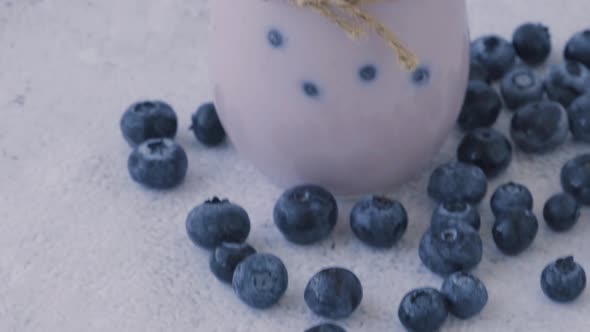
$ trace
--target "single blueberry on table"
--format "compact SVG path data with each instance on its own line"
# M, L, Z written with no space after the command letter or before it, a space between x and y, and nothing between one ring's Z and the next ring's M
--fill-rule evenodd
M277 48L278 48L282 47L284 43L284 39L283 36L279 30L275 29L271 29L267 34L267 38L272 47Z
M544 206L543 213L544 218L548 226L555 231L564 231L572 228L579 218L580 214L580 209L578 204L574 197L566 193L560 193L554 195L548 199Z
M311 82L304 82L302 86L304 93L308 96L312 98L316 98L319 97L320 92L316 84Z
M338 212L337 204L333 195L324 188L314 185L300 185L287 190L282 195L275 204L273 214L275 224L288 241L298 244L309 244L317 242L327 237L333 229L337 222Z
M560 103L567 108L576 98L590 90L590 72L585 66L578 62L567 60L565 62L554 64L551 66L545 79L545 88L550 99Z
M521 59L526 63L533 66L539 65L546 61L550 54L552 49L551 42L551 36L548 27L542 24L536 23L525 23L516 29L513 35L513 44L516 52Z
M428 287L413 290L405 295L400 304L398 311L399 320L406 329L413 332L434 332L439 330L446 320L448 316L448 312L444 296L438 290Z
M313 276L307 285L304 294L304 299L308 307L316 314L320 316L332 319L340 319L348 317L353 313L360 304L363 296L363 292L361 283L354 273L346 269L334 267L322 270Z
M460 202L446 202L444 203L440 203L434 210L431 220L431 225L433 228L442 227L451 221L462 222L472 227L476 230L479 230L480 226L480 216L477 210L471 204Z
M586 276L585 271L579 264L575 262L572 256L561 258L547 265L542 272L540 281L543 292L551 299L557 302L570 302L576 299L584 290L586 286Z
M143 101L131 105L124 113L120 122L120 127L124 137L131 147L135 147L149 139L158 138L174 138L177 131L177 117L175 112L171 106L161 101Z
M350 217L350 224L353 232L359 240L368 245L379 248L390 248L401 239L406 230L408 223L408 215L403 205L397 201L392 200L381 196L367 196L356 203L352 210Z
M459 145L457 152L457 157L459 161L470 164L473 164L481 168L488 178L492 178L503 172L509 165L512 159L512 147L510 141L501 133L491 128L477 128L465 135Z
M226 138L226 134L218 116L216 109L213 103L205 103L198 108L196 112L192 116L192 124L190 128L194 133L196 138L202 143L208 146L214 146L220 144Z
M157 189L169 189L177 186L184 180L188 166L188 161L187 156L183 148L171 139L163 138L148 139L133 149L128 159L128 171L133 180L150 188Z
M468 271L478 265L481 260L483 251L481 238L478 232L471 226L463 222L452 220L434 225L426 231L421 240L419 248L419 256L424 265L433 272L444 276L457 271Z
M362 67L359 71L359 77L364 81L372 81L376 79L377 74L377 70L375 66L373 65L367 65Z
M521 184L512 182L508 182L499 186L495 191L490 199L490 203L492 211L496 216L514 209L521 209L532 210L533 206L533 196L527 187Z
M586 65L586 67L590 68L590 29L588 29L577 33L573 36L570 39L567 43L564 51L564 55L566 59L577 61Z
M417 85L425 85L429 82L431 77L431 73L429 68L425 66L419 66L412 74L412 81Z
M249 217L246 211L238 205L232 203L226 199L220 200L217 196L199 205L190 212L186 220L186 229L190 238L195 244L208 249L213 249L225 242L232 242L241 243L245 241L249 234L251 226Z
M472 59L482 64L487 70L492 80L497 80L503 77L505 73L511 69L516 60L516 54L513 45L502 37L494 35L488 35L479 38L472 42L470 51Z
M544 85L543 80L528 67L520 66L508 72L501 81L500 90L506 107L510 109L515 109L532 102L534 102L542 100L544 92Z
M565 163L561 171L561 183L564 191L572 195L581 205L590 205L590 154L581 154L570 160Z
M528 104L518 109L514 115L511 122L510 134L515 145L524 152L541 154L554 150L565 142L569 134L569 127L567 114L564 108L560 104L551 101L543 100L544 101L535 102Z
M304 331L306 332L347 332L343 328L337 325L329 323L325 323L318 325L308 329Z
M520 209L514 209L510 211L496 216L496 220L493 226L492 232L494 241L499 250L508 255L516 255L520 253L530 246L536 236L538 229L538 224L536 216L530 210Z
M570 128L574 139L581 142L590 143L590 91L574 100L570 105L567 110Z
M429 196L437 202L464 202L475 205L479 203L483 198L487 190L487 181L485 173L477 166L460 162L451 162L439 166L433 172L430 177L427 189Z
M232 283L235 292L243 302L254 308L261 309L265 309L270 307L277 303L285 292L288 286L288 272L283 262L277 257L270 254L256 253L245 258L237 267L233 275Z
M496 90L486 83L482 81L470 81L468 84L466 94L459 117L457 121L460 128L465 131L469 131L481 127L491 127L496 121L502 108L502 102Z
M481 81L486 83L490 83L491 81L489 74L486 68L480 63L471 59L470 63L469 76L469 81L475 80L477 81Z
M256 250L248 244L244 243L223 242L212 252L209 263L210 268L213 273L220 281L231 284L232 282L233 274L238 264L247 257L256 253Z
M488 292L483 282L473 275L463 272L457 272L448 276L444 281L441 288L441 292L446 298L449 312L461 319L467 319L472 317L481 312L487 303L488 299Z

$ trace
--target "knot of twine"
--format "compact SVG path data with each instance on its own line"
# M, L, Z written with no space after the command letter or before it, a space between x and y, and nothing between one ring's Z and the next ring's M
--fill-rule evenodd
M303 8L312 8L321 14L340 26L348 35L354 39L361 37L365 32L365 26L375 31L395 52L399 63L408 70L414 70L419 62L415 54L403 45L399 38L382 23L367 13L362 7L363 5L374 2L385 1L383 0L290 0L297 6Z

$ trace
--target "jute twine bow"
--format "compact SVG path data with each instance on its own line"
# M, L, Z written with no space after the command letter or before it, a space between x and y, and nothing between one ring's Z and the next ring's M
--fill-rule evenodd
M387 43L395 52L399 63L408 70L414 70L418 64L418 60L415 54L403 45L399 38L379 21L367 13L362 7L363 5L374 2L385 1L383 0L289 0L299 7L306 8L312 8L338 25L344 30L354 39L361 37L366 32L364 27L367 27L375 31L380 37L384 39Z

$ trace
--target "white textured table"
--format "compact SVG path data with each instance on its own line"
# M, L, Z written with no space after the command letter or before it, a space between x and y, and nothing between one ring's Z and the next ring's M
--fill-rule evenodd
M290 246L272 225L271 209L280 192L239 157L232 147L210 150L200 147L187 129L192 109L209 97L207 64L208 2L201 0L52 0L0 0L0 332L54 331L300 331L321 320L305 307L302 292L309 277L323 267L336 264L353 269L363 282L365 294L361 307L351 318L340 323L350 331L401 331L397 316L397 305L405 292L417 286L439 286L441 279L423 268L417 256L418 241L429 220L432 205L425 193L426 174L391 194L406 205L412 222L401 244L391 251L374 251L356 242L348 228L349 203L341 204L341 220L330 239L311 247ZM561 255L572 254L590 269L589 213L585 210L573 233L552 234L543 223L532 247L516 259L500 255L491 238L491 215L487 204L482 204L484 259L474 272L488 284L490 302L480 317L464 322L449 318L444 331L587 331L587 315L590 308L590 293L569 305L555 305L545 298L539 287L539 273L547 262ZM284 260L290 272L289 288L279 305L269 311L254 311L242 304L228 287L216 281L208 270L208 253L191 245L185 234L184 221L189 209L216 193L244 205L254 222L250 241L259 251L273 252ZM177 140L189 151L190 167L185 184L167 194L144 190L130 181L125 165L129 151L117 128L120 114L129 103L145 97L167 99L178 111L182 128ZM507 35L523 20L540 20L551 26L554 37L554 60L560 56L565 39L575 31L589 26L590 0L469 0L473 36L492 31ZM508 172L490 184L490 189L510 178L527 184L534 193L537 216L547 196L559 190L558 172L565 159L590 148L570 143L558 153L536 158L517 153ZM451 160L459 134L455 133L436 161ZM509 117L505 113L496 126L505 132Z

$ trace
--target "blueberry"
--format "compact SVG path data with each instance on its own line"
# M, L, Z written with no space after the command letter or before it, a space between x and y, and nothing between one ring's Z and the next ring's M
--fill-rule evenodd
M394 244L398 242L405 232L408 224L408 218L406 210L401 203L381 196L368 196L356 203L352 210L350 217L350 221L351 229L358 239L368 245L379 248L391 248Z
M360 304L363 296L362 286L358 278L351 271L341 268L334 267L325 269L315 274L307 284L304 294L304 299L307 305L315 314L332 319L339 319L349 317Z
M509 71L516 61L516 54L513 45L502 37L494 35L488 35L479 38L472 42L470 51L472 59L482 64L487 70L492 80L499 80L505 73Z
M304 331L306 332L347 332L343 328L337 325L329 323L325 323L318 325L308 329Z
M533 198L531 193L527 187L521 184L509 182L498 187L493 194L490 201L492 211L496 216L514 209L521 209L532 210L533 206Z
M212 252L209 263L210 268L213 273L220 281L231 284L232 282L233 274L238 264L247 257L256 253L256 250L248 244L244 243L223 242Z
M417 85L423 85L427 84L430 80L431 74L429 68L424 66L420 66L413 72L411 76L411 80Z
M186 230L191 240L196 244L204 248L212 249L218 246L224 242L232 242L243 243L247 238L250 231L250 220L246 211L241 207L232 203L226 199L220 200L217 196L192 209L186 220Z
M462 222L452 220L447 222L435 225L427 230L423 236L419 248L419 256L424 265L433 272L443 276L458 271L467 271L478 265L482 257L482 242L479 233L471 226Z
M521 209L514 209L496 216L496 220L493 226L493 238L499 250L508 255L516 255L520 253L530 246L536 236L538 229L538 224L537 219L533 213L529 210Z
M480 216L477 210L471 204L460 202L446 202L444 203L440 203L434 210L431 220L432 227L435 228L450 221L455 221L462 222L472 227L476 230L479 230L480 226Z
M549 57L552 48L551 43L551 36L548 27L542 24L526 23L516 29L513 35L513 42L514 48L519 57L526 63L530 65L535 66L542 64Z
M239 263L233 275L232 283L235 292L242 301L252 307L260 309L266 309L276 304L285 292L288 286L288 272L283 262L276 256L269 254L262 254L258 253L249 256Z
M531 102L534 102L542 100L544 92L544 85L543 80L534 73L529 67L519 66L508 72L504 77L501 82L500 88L506 108L515 109Z
M177 117L175 112L170 105L160 101L145 101L132 104L124 113L120 122L120 127L124 137L130 146L134 147L150 139L157 138L174 138L177 130Z
M271 46L275 48L279 48L283 46L284 42L284 39L280 31L276 29L272 29L268 32L267 37L268 41L271 45Z
M457 152L457 157L459 161L470 164L473 164L481 168L488 178L495 177L504 171L510 164L512 157L512 147L508 139L502 134L491 128L477 128L465 135L459 145Z
M128 159L128 171L133 180L148 187L156 189L169 189L177 186L184 180L188 166L188 161L187 156L182 147L171 139L164 138L148 139L133 149Z
M567 256L569 257L560 258L546 266L542 272L540 281L543 292L551 299L558 302L570 302L577 298L583 291L586 285L586 275L584 270L579 264L575 262L573 256Z
M561 171L561 183L564 191L572 195L581 205L590 205L590 154L582 154L566 162Z
M438 202L464 202L475 205L479 203L483 198L487 190L487 180L485 174L479 167L461 162L451 162L437 167L430 176L428 187L427 189L429 196Z
M544 206L543 213L544 218L548 226L555 231L564 231L572 228L577 221L580 215L580 209L578 204L574 197L566 193L560 193L554 195L548 199Z
M311 82L304 82L302 86L304 93L309 97L313 98L317 98L319 95L320 94L319 89L315 83Z
M433 288L428 288L414 289L405 295L400 304L398 311L398 316L400 321L407 330L414 332L434 332L439 330L448 317L448 312L444 296L440 292Z
M373 65L367 65L362 67L359 71L359 76L361 80L366 81L374 81L377 75L377 70L375 66Z
M545 153L554 150L565 142L569 134L569 128L567 114L564 108L558 103L546 100L529 104L518 109L512 118L510 132L514 144L521 150L527 153Z
M590 29L588 29L577 33L567 42L564 52L564 55L566 59L577 61L584 64L590 69Z
M446 298L449 312L455 316L462 319L470 318L481 312L487 303L488 299L487 289L481 280L470 274L462 272L457 272L448 276L444 281L441 288L441 292Z
M587 143L590 143L590 92L579 97L572 102L567 110L569 121L570 129L575 140Z
M192 125L190 128L194 133L196 138L202 143L208 146L214 146L219 144L226 138L226 134L218 116L216 109L213 103L205 103L198 108L196 112L192 116Z
M497 92L489 85L481 81L469 81L466 94L459 117L457 121L460 128L465 131L469 131L479 127L490 127L495 123L500 113L502 106L502 102Z
M486 68L480 63L472 59L470 62L469 77L469 81L475 80L477 81L481 81L486 83L490 83L491 81L489 74Z
M297 244L309 244L320 241L328 236L336 224L338 215L338 210L336 201L333 195L324 188L314 185L300 185L287 190L283 193L274 206L274 222L286 239Z
M545 79L545 88L550 99L558 102L565 107L567 107L578 97L586 92L590 91L590 71L579 62L569 60L561 63L552 65Z

